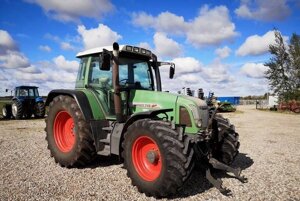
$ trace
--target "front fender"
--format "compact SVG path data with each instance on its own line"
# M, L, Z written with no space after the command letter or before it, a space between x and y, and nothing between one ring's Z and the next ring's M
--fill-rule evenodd
M35 100L36 103L40 102L44 102L43 98L42 97L39 97L35 98Z
M144 112L140 112L133 115L124 123L118 124L117 123L114 129L116 129L116 131L114 131L114 135L112 135L111 146L111 153L118 155L120 155L122 142L124 138L124 135L127 129L131 124L140 119L144 119L148 118L153 119L157 117L157 115L173 111L173 109L160 109L156 110L151 110Z

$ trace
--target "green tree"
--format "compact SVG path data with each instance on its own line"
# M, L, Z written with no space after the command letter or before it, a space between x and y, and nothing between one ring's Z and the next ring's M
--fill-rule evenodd
M291 38L290 41L289 48L288 52L289 52L290 59L291 77L291 81L293 85L293 98L297 100L300 100L300 35L298 35L294 33Z
M272 56L269 61L264 64L268 68L265 74L269 82L270 87L275 93L279 95L279 99L287 101L287 100L298 99L300 98L299 93L299 89L300 85L299 78L300 73L299 69L300 45L300 39L299 35L295 34L291 37L290 43L287 47L283 38L281 34L278 30L275 30L275 44L269 45L269 51Z

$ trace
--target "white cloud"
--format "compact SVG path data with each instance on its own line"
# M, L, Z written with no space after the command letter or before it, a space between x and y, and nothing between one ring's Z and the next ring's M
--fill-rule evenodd
M150 45L148 45L150 44L146 42L142 42L136 45L136 46L149 50L151 50L152 49Z
M287 0L267 0L269 1L263 0L249 0L245 1L241 1L241 3L240 7L235 10L235 13L240 17L265 21L269 21L282 20L289 16L290 14L290 9L287 4Z
M192 57L180 57L172 60L172 62L174 62L176 66L175 67L175 76L178 76L182 74L193 73L199 72L203 70L202 69L203 64L199 61L196 59Z
M61 49L66 50L75 50L76 48L74 46L67 42L61 42L60 45Z
M243 65L240 70L242 74L246 75L247 77L254 78L264 78L265 75L264 74L268 68L262 63L247 63Z
M230 72L229 74L228 65L221 63L221 60L217 59L210 64L205 66L198 60L194 58L191 57L187 58L177 58L172 61L176 64L175 79L168 79L167 68L164 71L161 67L162 72L162 76L163 90L167 90L172 92L176 92L184 87L188 87L194 90L201 88L205 90L207 95L208 91L214 91L218 95L235 95L245 89L238 88L240 87L237 81ZM189 70L183 70L187 67L191 67Z
M189 28L187 31L187 41L197 47L201 47L204 46L221 44L223 41L230 40L239 34L235 31L235 24L230 21L229 10L224 6L218 6L211 9L206 5L200 9L200 15L194 19L190 24Z
M51 40L55 42L59 42L60 40L60 38L58 36L50 34L51 33L46 33L44 36L44 38Z
M58 68L63 69L70 72L77 72L79 65L78 61L75 60L71 61L66 60L64 56L60 55L54 58L53 59L54 64L58 67Z
M200 78L199 74L195 73L197 74L193 73L194 74L189 73L191 74L186 74L178 77L178 81L179 80L185 84L183 85L198 84L199 84L200 80Z
M96 28L86 29L87 28L83 25L78 26L77 30L81 37L84 45L84 48L87 49L104 46L112 45L112 43L117 41L123 37L117 33L111 30L108 26L102 24L98 24L100 25Z
M233 76L228 72L228 67L226 64L220 63L222 62L218 59L217 59L212 62L212 63L208 65L203 68L203 72L201 74L202 78L208 82L211 83L226 83L233 82L234 80Z
M4 74L3 76L1 71L0 77L0 81L6 80L6 77L5 79Z
M75 60L68 61L64 56L60 55L52 59L52 62L46 61L42 61L38 62L34 65L30 63L28 59L23 53L19 51L17 46L15 42L8 32L1 30L0 35L1 33L0 43L1 47L0 62L0 83L3 88L13 88L18 85L38 85L42 95L46 95L51 90L55 88L74 88L75 81L79 63ZM8 95L4 92L0 91L0 95ZM59 42L58 38L54 38L56 42Z
M238 49L236 52L236 55L240 56L253 55L260 55L268 52L269 48L269 44L270 45L275 43L275 36L274 31L268 31L268 32L263 35L264 36L255 35L249 36L245 41ZM286 42L288 38L289 37L284 36L283 37Z
M29 67L30 65L28 58L21 53L21 52L7 50L5 55L0 55L0 67L9 68L20 68Z
M148 15L148 14L144 12L134 13L132 16L132 22L134 25L141 26L146 28L150 27L155 29L160 32L179 34L183 33L187 28L187 25L182 16L178 16L174 14L167 11L168 12L163 12L158 15L157 17L153 17L152 15Z
M3 30L0 29L0 55L3 54L5 54L6 51L11 50L16 50L18 49L16 44L12 37L10 35L7 31Z
M216 55L220 58L225 58L229 56L231 52L231 50L228 46L224 46L226 47L216 49L215 52Z
M48 80L49 76L45 73L28 73L17 71L16 71L13 76L13 78L17 79L18 80L34 82L38 83L41 82Z
M218 6L210 9L206 4L200 10L199 15L194 18L194 19L187 21L182 17L169 12L164 12L155 17L144 12L136 13L132 14L132 23L137 26L148 28L150 27L156 30L156 31L171 34L183 34L186 38L189 43L196 47L200 47L219 44L227 40L230 40L236 36L237 36L237 32L235 32L235 26L233 22L231 22L228 9L224 6Z
M33 73L38 74L36 73L41 73L41 70L36 67L37 66L32 65L31 66L24 68L20 68L20 71L27 73Z
M40 44L39 49L46 52L51 52L51 48L47 45L41 45Z
M0 67L7 68L22 68L29 67L30 65L30 63L28 59L23 53L19 52L18 48L15 41L13 39L8 32L4 30L0 30Z
M62 0L64 1L58 0L26 0L27 2L36 4L42 7L46 14L51 17L60 21L75 21L75 22L79 21L80 17L86 17L99 19L102 15L109 12L113 10L113 6L111 2L108 0L84 0L86 1L78 0Z
M160 57L176 57L180 55L182 53L180 45L175 41L167 37L166 34L160 32L155 34L153 38L154 39L155 51Z

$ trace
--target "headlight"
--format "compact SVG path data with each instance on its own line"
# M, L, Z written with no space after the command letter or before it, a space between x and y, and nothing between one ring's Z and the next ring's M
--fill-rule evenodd
M187 127L191 127L192 125L192 124L188 110L185 107L181 106L180 107L179 122L182 125L186 125Z
M190 104L192 105L189 105L193 115L195 122L195 123L197 127L201 127L202 126L202 122L201 120L199 108L197 106Z

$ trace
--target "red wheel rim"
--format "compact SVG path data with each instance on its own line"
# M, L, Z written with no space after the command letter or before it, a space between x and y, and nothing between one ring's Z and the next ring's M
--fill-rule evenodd
M55 118L54 125L54 136L55 142L60 151L65 152L69 152L73 147L75 143L75 138L74 123L73 119L69 113L65 111L62 111L58 112Z
M162 160L158 145L156 144L154 140L147 136L140 136L140 137L136 139L133 145L132 150L132 157L134 166L136 170L140 177L147 181L153 181L158 178L161 172L162 168ZM151 158L154 160L149 160L149 155L156 156Z

